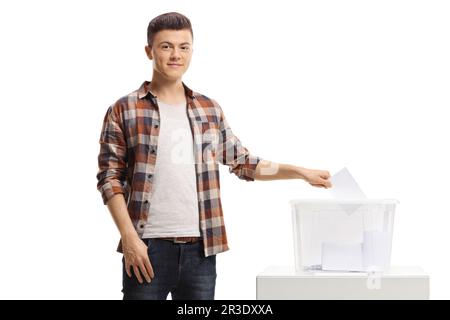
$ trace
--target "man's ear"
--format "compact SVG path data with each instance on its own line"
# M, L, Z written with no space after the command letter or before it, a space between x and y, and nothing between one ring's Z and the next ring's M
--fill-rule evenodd
M146 53L148 58L151 60L153 59L152 52L152 47L147 45L146 44L145 49Z

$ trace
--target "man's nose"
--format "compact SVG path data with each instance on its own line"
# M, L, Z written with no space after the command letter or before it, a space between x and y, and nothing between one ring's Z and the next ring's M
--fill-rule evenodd
M172 50L171 59L175 60L179 60L177 59L181 58L181 56L179 50L176 48L175 48Z

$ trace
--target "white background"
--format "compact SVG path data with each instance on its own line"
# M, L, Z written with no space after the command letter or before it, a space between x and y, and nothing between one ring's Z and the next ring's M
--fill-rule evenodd
M396 198L400 200L395 221L392 265L421 265L431 276L431 297L437 299L450 298L449 250L450 230L448 124L450 73L450 4L445 1L167 1L4 1L0 2L1 173L0 232L0 298L121 299L121 255L115 252L119 234L96 187L98 144L103 117L109 105L151 78L153 68L144 51L148 22L155 16L168 11L178 11L190 17L194 30L194 55L190 68L183 79L192 89L215 99L220 103L234 132L251 152L268 160L334 172L347 166L369 198ZM269 265L294 265L289 199L310 197L330 198L328 191L314 188L302 180L245 182L228 173L228 168L221 167L222 199L231 250L218 256L216 299L255 299L255 276Z

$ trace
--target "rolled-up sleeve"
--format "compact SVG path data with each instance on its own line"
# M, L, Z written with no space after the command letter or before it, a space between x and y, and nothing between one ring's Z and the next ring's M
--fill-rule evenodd
M100 151L98 157L97 188L102 195L103 203L106 205L109 200L113 195L121 193L126 194L125 186L127 173L127 152L126 141L122 127L113 112L113 106L110 106L107 111L103 121L103 125L99 141L100 145Z
M242 144L238 137L234 135L226 119L222 109L218 103L213 100L213 102L220 112L220 129L218 150L219 162L225 165L229 166L229 172L235 174L240 179L248 181L254 181L256 172L256 168L258 164L262 159L261 158L251 154Z

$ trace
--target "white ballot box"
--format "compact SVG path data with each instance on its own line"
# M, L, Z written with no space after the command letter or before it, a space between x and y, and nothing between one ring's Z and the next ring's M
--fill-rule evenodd
M395 208L398 201L393 199L299 199L291 201L294 242L294 250L296 271L380 271L388 270L390 264Z
M256 276L256 299L261 300L420 300L429 299L429 276L420 267L391 267L384 272L296 272L294 267L276 267L272 266Z

